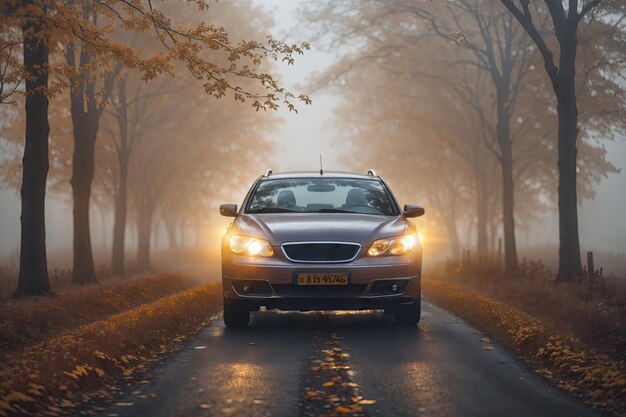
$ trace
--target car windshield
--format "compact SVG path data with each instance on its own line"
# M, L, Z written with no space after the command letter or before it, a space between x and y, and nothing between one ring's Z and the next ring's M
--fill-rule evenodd
M254 193L248 207L247 213L301 213L351 213L385 215L389 216L397 215L396 207L389 193L381 181L374 179L328 178L287 178L265 180L260 183Z

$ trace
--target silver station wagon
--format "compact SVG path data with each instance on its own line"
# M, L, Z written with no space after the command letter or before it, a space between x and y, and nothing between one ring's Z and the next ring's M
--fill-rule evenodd
M224 306L224 321L227 326L247 326L251 312L260 308L288 310L348 310L381 309L393 314L396 324L416 325L420 318L420 284L422 252L415 225L407 218L422 216L425 209L416 205L406 205L401 209L385 182L371 169L366 175L340 172L291 172L274 174L269 170L254 182L240 209L236 204L220 205L220 215L234 217L223 238L221 247Z

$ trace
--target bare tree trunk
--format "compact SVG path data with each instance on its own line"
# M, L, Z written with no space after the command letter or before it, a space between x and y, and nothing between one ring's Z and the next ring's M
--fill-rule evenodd
M480 175L476 182L476 190L477 216L477 255L482 256L486 255L488 251L488 234L487 230L488 218L488 202L486 190L485 177L483 170L481 169Z
M72 67L80 71L80 80L70 79L70 85L71 113L73 126L74 150L71 181L74 206L74 258L72 276L73 281L79 283L88 283L96 281L95 267L93 258L89 216L90 209L91 188L95 170L95 144L99 127L100 118L104 109L104 103L110 94L115 77L111 74L105 77L102 94L98 97L96 90L96 77L100 76L96 70L96 65L93 59L94 52L88 44L84 43L80 45L79 64L76 66L76 44L70 43L67 48L66 55L67 63ZM86 6L82 9L87 18L96 25L97 15L94 10ZM102 104L98 104L97 100L102 100Z
M508 107L508 85L505 94L499 93L498 105L497 133L500 152L500 161L502 172L502 206L504 241L505 273L508 275L516 275L519 271L515 233L514 204L514 186L513 165L512 146L510 138L510 117Z
M559 171L558 192L559 226L559 268L556 280L560 282L570 282L576 279L582 272L579 239L577 205L577 150L576 143L578 135L578 116L575 81L575 70L577 35L577 30L575 26L568 29L561 37L560 71L558 76L559 82L556 90L558 118L559 122L558 131L558 167Z
M96 282L95 268L93 259L90 229L90 207L91 187L95 169L94 153L95 149L96 132L86 117L77 116L74 130L75 144L72 169L72 177L71 181L74 206L73 215L74 235L74 256L72 280L78 283Z
M16 298L27 295L38 295L50 292L46 252L45 215L45 205L46 183L49 164L48 159L48 139L49 135L48 112L48 99L45 92L48 84L48 48L44 41L37 38L43 29L36 23L28 22L21 28L24 35L23 55L25 70L34 77L27 77L25 82L26 94L25 102L26 120L25 143L23 161L23 176L21 190L21 236L20 267L18 285L12 297ZM25 0L25 4L32 3Z
M120 152L118 155L119 181L115 198L114 226L113 231L112 258L112 273L115 275L125 275L125 236L127 216L128 192L128 156Z
M117 118L120 136L120 145L117 150L118 164L119 173L118 178L117 192L115 198L114 228L113 233L112 260L112 272L116 275L125 275L125 237L127 217L128 197L128 168L131 152L128 135L128 106L126 98L126 79L124 78L118 83L118 97L119 105L117 108Z
M138 235L137 254L137 268L141 271L147 271L151 269L150 259L153 216L154 209L150 204L143 202L138 209L137 230Z
M184 221L182 221L180 227L180 246L183 250L185 248L187 244L186 239L186 225Z
M179 250L178 240L177 236L178 228L178 223L175 217L170 213L162 215L163 222L165 226L166 231L168 240L168 247L170 251L175 251Z

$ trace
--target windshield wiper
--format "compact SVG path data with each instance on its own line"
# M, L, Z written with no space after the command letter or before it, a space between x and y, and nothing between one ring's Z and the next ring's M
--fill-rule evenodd
M276 207L264 207L251 212L252 214L259 213L298 213L299 211L288 209Z
M316 213L346 213L363 214L358 212L352 211L344 210L332 208L325 208L314 211L311 212Z

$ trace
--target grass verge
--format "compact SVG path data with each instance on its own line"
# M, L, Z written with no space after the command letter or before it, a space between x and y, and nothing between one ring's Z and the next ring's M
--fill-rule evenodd
M161 354L168 352L176 345L205 326L212 315L221 309L221 288L219 284L211 284L181 292L109 317L105 319L77 327L26 348L6 361L0 370L0 417L21 415L38 416L51 416L70 413L82 403L98 398L106 398L109 394L104 388L120 377L132 378L134 374L144 369Z
M624 361L613 359L582 343L580 339L564 334L544 323L535 317L501 301L439 281L424 279L422 283L423 293L429 300L459 316L481 330L491 333L501 344L516 349L535 368L535 372L539 373L559 387L579 397L586 403L621 416L626 416L626 373Z
M179 275L158 275L156 276L112 279L102 284L69 287L52 296L27 298L18 300L7 300L0 304L0 361L24 348L59 332L91 322L103 319L108 316L148 303L196 285L193 280Z

